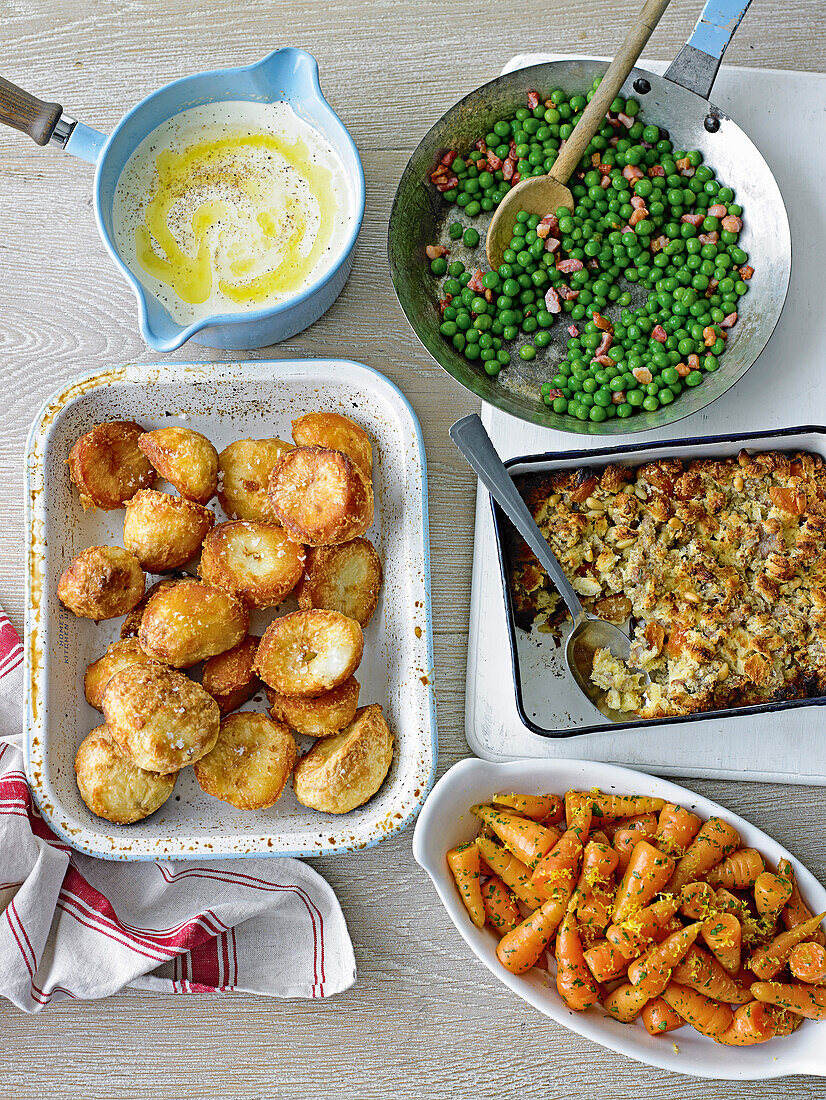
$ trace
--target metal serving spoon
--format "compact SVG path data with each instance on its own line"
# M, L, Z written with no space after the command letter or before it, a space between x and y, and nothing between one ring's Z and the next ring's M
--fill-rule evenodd
M498 206L489 225L486 243L487 260L494 271L502 264L504 251L509 247L518 211L524 210L542 217L562 207L574 210L574 200L567 183L594 135L601 125L607 112L668 5L670 0L646 0L644 6L602 79L592 98L560 152L549 174L529 177L510 189Z
M605 703L606 692L590 680L595 650L607 648L616 659L627 662L630 656L630 638L621 628L587 612L541 532L494 447L478 415L473 414L456 421L449 430L450 436L471 467L522 536L552 580L572 616L574 627L568 639L565 651L566 664L580 690L599 711L613 722L628 723L629 713L614 710ZM646 682L651 682L649 676L640 669L629 669L640 674Z

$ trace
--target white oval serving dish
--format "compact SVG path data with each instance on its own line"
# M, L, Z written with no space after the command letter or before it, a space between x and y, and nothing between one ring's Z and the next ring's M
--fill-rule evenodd
M649 1035L641 1024L625 1025L611 1018L598 1005L581 1014L568 1010L558 996L554 980L547 981L543 972L535 970L523 976L512 975L499 964L495 952L498 939L489 928L475 928L466 912L445 859L448 849L475 836L479 821L468 812L472 804L489 801L493 794L507 790L528 793L556 792L597 787L607 793L636 793L660 797L685 805L705 819L716 813L735 825L745 844L757 847L772 863L784 857L792 860L803 897L815 912L826 911L826 890L803 865L772 839L736 814L678 785L637 771L598 762L570 760L521 761L497 764L473 758L456 763L436 784L419 816L413 839L413 855L430 877L453 923L474 953L504 985L551 1019L611 1050L650 1065L697 1077L756 1080L794 1074L826 1075L826 1025L806 1020L794 1034L756 1046L739 1048L719 1045L687 1026L660 1038Z
M26 618L27 774L43 818L70 846L88 854L120 860L219 858L247 855L309 856L352 851L371 846L405 827L415 816L435 776L437 741L432 675L432 642L425 454L419 424L410 405L396 386L369 366L345 360L318 359L227 363L128 365L86 376L52 396L36 417L29 436L27 467L27 614ZM278 436L290 440L290 420L312 409L348 413L369 432L374 448L375 524L368 533L384 563L384 583L377 611L366 629L364 657L358 671L361 704L380 702L397 740L393 764L380 792L362 807L346 815L320 814L297 803L290 784L276 806L246 813L200 791L191 769L181 771L174 794L157 813L132 826L116 826L92 815L79 797L72 766L79 741L102 719L84 699L83 672L119 634L121 619L97 624L74 617L56 599L57 580L75 554L88 545L122 543L123 511L84 511L64 464L74 440L101 420L134 419L148 429L179 424L200 430L220 449L235 439ZM273 613L254 613L251 630L260 635ZM244 709L266 709L264 696ZM220 522L224 517L217 501L211 502ZM290 598L281 611L296 607Z

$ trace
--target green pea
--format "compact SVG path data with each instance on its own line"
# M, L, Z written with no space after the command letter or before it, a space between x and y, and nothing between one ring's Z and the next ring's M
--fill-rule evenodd
M480 237L479 233L474 227L469 227L464 231L463 238L463 243L468 247L474 247L479 244Z
M439 276L443 275L447 270L448 265L444 257L437 257L430 262L430 267L433 274Z
M447 272L453 277L457 277L465 273L465 265L460 261L453 261L448 265Z
M536 348L531 344L525 344L520 347L518 353L521 359L525 361L529 361L536 357Z
M451 239L457 240L462 236L463 228L459 222L453 222L448 228L448 233Z

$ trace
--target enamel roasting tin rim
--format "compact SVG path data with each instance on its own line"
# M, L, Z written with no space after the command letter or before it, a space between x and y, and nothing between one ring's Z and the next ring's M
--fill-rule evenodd
M29 437L26 480L27 608L24 645L27 718L26 769L35 800L47 824L72 847L91 855L120 860L211 859L243 856L309 856L349 852L369 847L406 827L415 817L435 777L437 739L434 695L425 453L420 426L406 398L391 381L365 365L350 360L315 360L129 365L87 375L50 397L34 420ZM274 808L244 813L200 791L189 767L180 773L174 794L158 812L134 826L116 826L92 816L80 800L73 771L74 752L84 735L102 720L83 699L84 670L119 633L120 619L97 624L75 618L56 600L57 579L74 554L91 543L121 543L123 512L85 512L69 479L65 459L75 438L98 421L131 418L150 428L180 424L204 432L220 449L233 439L278 435L289 439L290 420L313 408L344 412L363 424L373 440L376 523L368 534L383 558L385 578L378 611L366 629L365 654L357 675L362 687L360 703L381 702L396 740L393 765L379 793L358 810L339 816L318 813L296 803L290 785ZM271 615L259 612L252 617L251 631L260 635Z
M612 462L635 467L654 458L678 458L721 457L735 455L744 447L750 450L811 450L826 458L826 426L802 426L768 431L712 436L566 452L549 452L512 458L504 463L512 475L575 467L579 464L602 468ZM639 729L653 725L672 725L714 719L737 717L826 704L826 696L821 696L693 713L689 715L630 720L626 723L594 722L589 719L582 725L566 725L561 714L559 727L544 726L529 716L525 698L529 682L520 661L519 628L516 623L508 571L508 521L493 499L489 497L492 514L500 573L505 605L511 668L516 706L520 721L534 734L547 738L559 739L587 734ZM567 710L567 702L562 702L559 710ZM566 683L554 678L553 684Z

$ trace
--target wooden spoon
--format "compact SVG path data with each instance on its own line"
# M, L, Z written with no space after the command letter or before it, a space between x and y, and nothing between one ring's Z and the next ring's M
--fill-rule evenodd
M615 98L668 5L670 0L646 0L641 12L604 75L590 102L581 115L572 133L563 146L549 175L527 177L510 189L498 206L489 225L486 242L486 251L489 264L494 271L503 261L503 253L509 246L518 211L524 210L542 217L562 207L573 210L574 200L567 183L594 135L602 124L606 113Z

